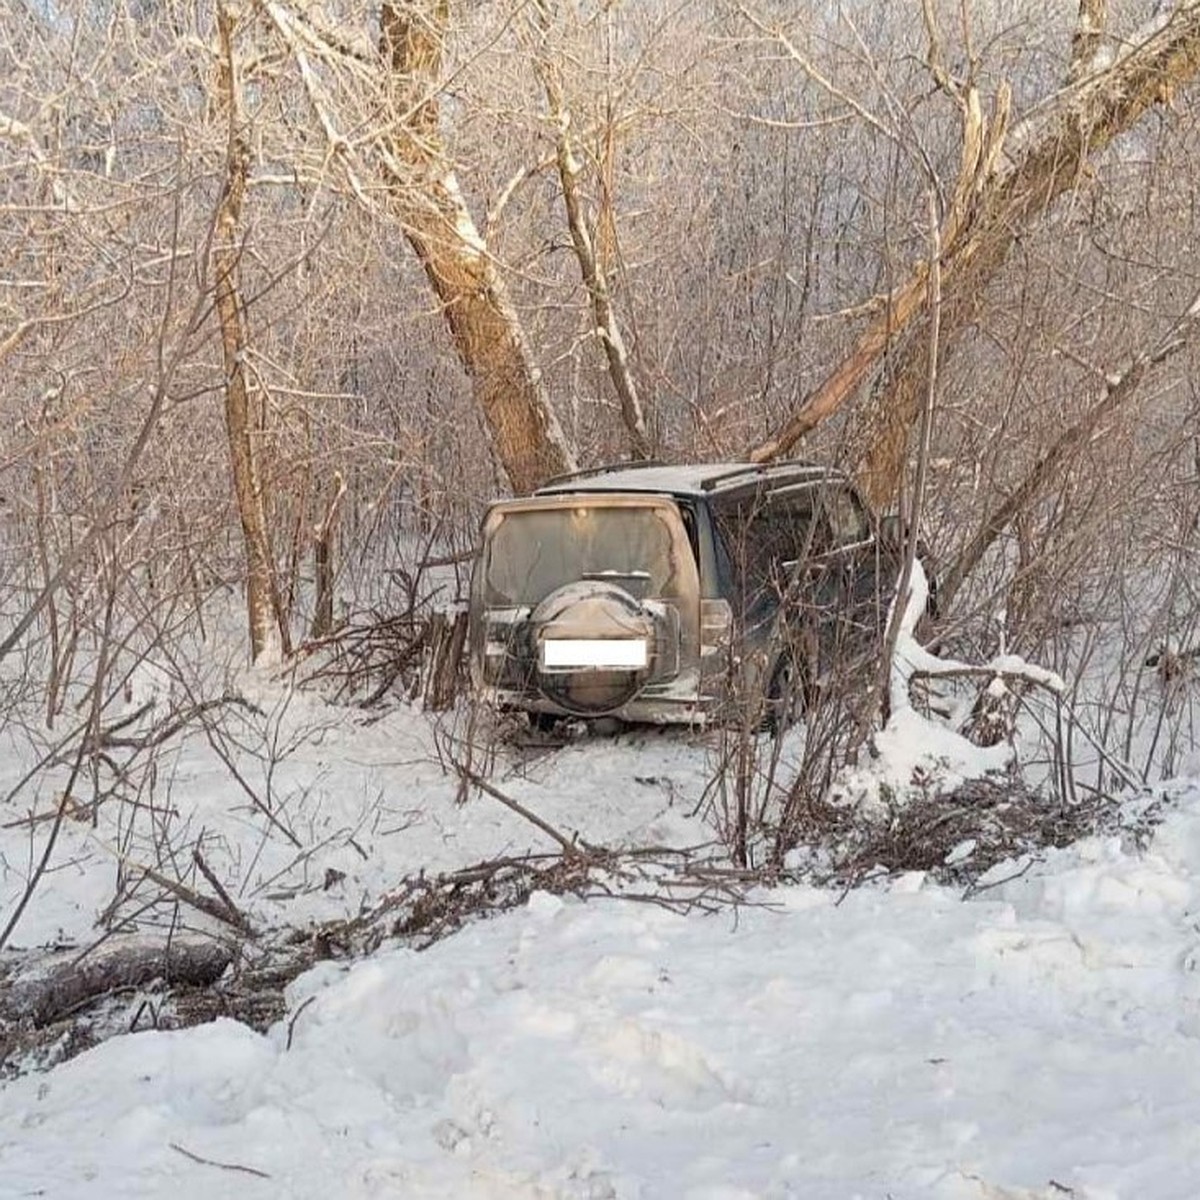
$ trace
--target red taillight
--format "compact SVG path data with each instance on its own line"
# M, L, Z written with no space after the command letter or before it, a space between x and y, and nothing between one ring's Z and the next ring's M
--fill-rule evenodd
M730 643L733 618L732 608L727 601L720 599L702 599L700 603L700 640L702 657L712 655L724 650Z

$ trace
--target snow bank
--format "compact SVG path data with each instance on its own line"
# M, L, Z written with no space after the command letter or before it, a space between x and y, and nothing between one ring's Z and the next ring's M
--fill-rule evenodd
M347 969L327 963L293 985L290 1017L264 1038L233 1024L116 1039L42 1077L28 1077L0 1091L0 1194L72 1197L381 1197L531 1200L732 1200L737 1198L1005 1200L1072 1196L1094 1200L1190 1200L1200 1192L1200 944L1195 924L1200 796L1191 791L1143 856L1096 838L1028 870L997 868L992 887L968 903L911 875L889 887L836 895L801 886L772 892L734 914L680 916L647 904L562 900L538 894L525 909L473 927L423 953L390 950Z

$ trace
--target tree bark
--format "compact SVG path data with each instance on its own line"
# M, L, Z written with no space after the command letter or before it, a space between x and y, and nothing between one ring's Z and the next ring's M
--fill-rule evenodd
M1104 46L1107 26L1107 0L1080 0L1076 27L1072 38L1071 61L1068 76L1069 82L1075 82L1089 74L1094 68L1098 54Z
M391 202L439 300L458 355L472 381L475 398L488 426L493 446L515 493L529 492L551 476L572 470L576 464L547 396L518 315L464 199L441 142L437 99L449 0L387 0L381 10L381 51L390 73L391 108L397 118L384 146Z
M313 531L315 587L314 611L309 634L314 639L324 638L332 633L334 625L334 591L335 571L334 550L336 538L338 508L347 488L340 472L334 471L333 493L323 518Z
M1192 81L1200 68L1200 0L1183 0L1164 24L1149 26L1114 56L1112 64L1055 94L1006 135L999 111L979 138L980 154L965 146L956 202L962 201L961 216L949 224L944 241L942 327L943 354L980 311L986 287L1005 263L1015 240L1064 193L1076 188L1089 158L1131 127L1152 107L1168 102L1175 89ZM870 498L879 506L891 502L898 490L905 464L909 434L920 412L929 362L927 266L923 261L888 299L883 313L872 322L843 363L810 393L779 431L749 453L754 461L766 461L790 450L800 438L843 406L863 384L874 378L857 472Z
M467 612L461 611L450 614L439 610L431 616L429 628L429 664L424 686L424 707L431 711L444 711L451 707L458 694L462 673L463 655L467 632Z
M230 942L181 936L168 941L143 937L122 939L81 958L70 952L37 961L36 968L9 980L0 991L0 1020L29 1023L37 1027L52 1023L93 1000L118 989L142 987L156 979L202 987L215 982L234 959L235 947Z
M290 656L290 639L278 589L260 470L260 445L266 424L262 403L251 399L245 369L247 346L244 309L238 287L239 235L250 157L233 46L234 19L226 4L220 3L216 14L220 44L219 97L228 112L228 133L225 185L216 218L212 250L216 310L219 322L225 373L225 414L235 491L246 556L246 597L253 660L278 651Z

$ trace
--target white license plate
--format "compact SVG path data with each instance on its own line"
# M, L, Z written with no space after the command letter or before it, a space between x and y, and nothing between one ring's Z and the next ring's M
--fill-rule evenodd
M648 662L648 647L645 639L547 639L542 642L542 666L549 669L602 668L645 669Z

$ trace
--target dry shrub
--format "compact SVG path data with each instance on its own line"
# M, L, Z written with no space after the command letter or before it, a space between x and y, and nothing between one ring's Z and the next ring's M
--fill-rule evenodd
M1161 798L1133 816L1117 797L1095 793L1086 801L1066 805L1044 795L1013 776L968 780L947 793L929 791L902 804L891 796L881 816L870 816L811 797L796 807L803 820L798 829L803 846L791 870L822 884L847 887L908 872L927 872L936 883L973 890L984 875L999 864L1012 861L1014 876L1028 869L1029 861L1049 849L1065 847L1090 836L1123 834L1140 846L1160 819L1167 801Z

